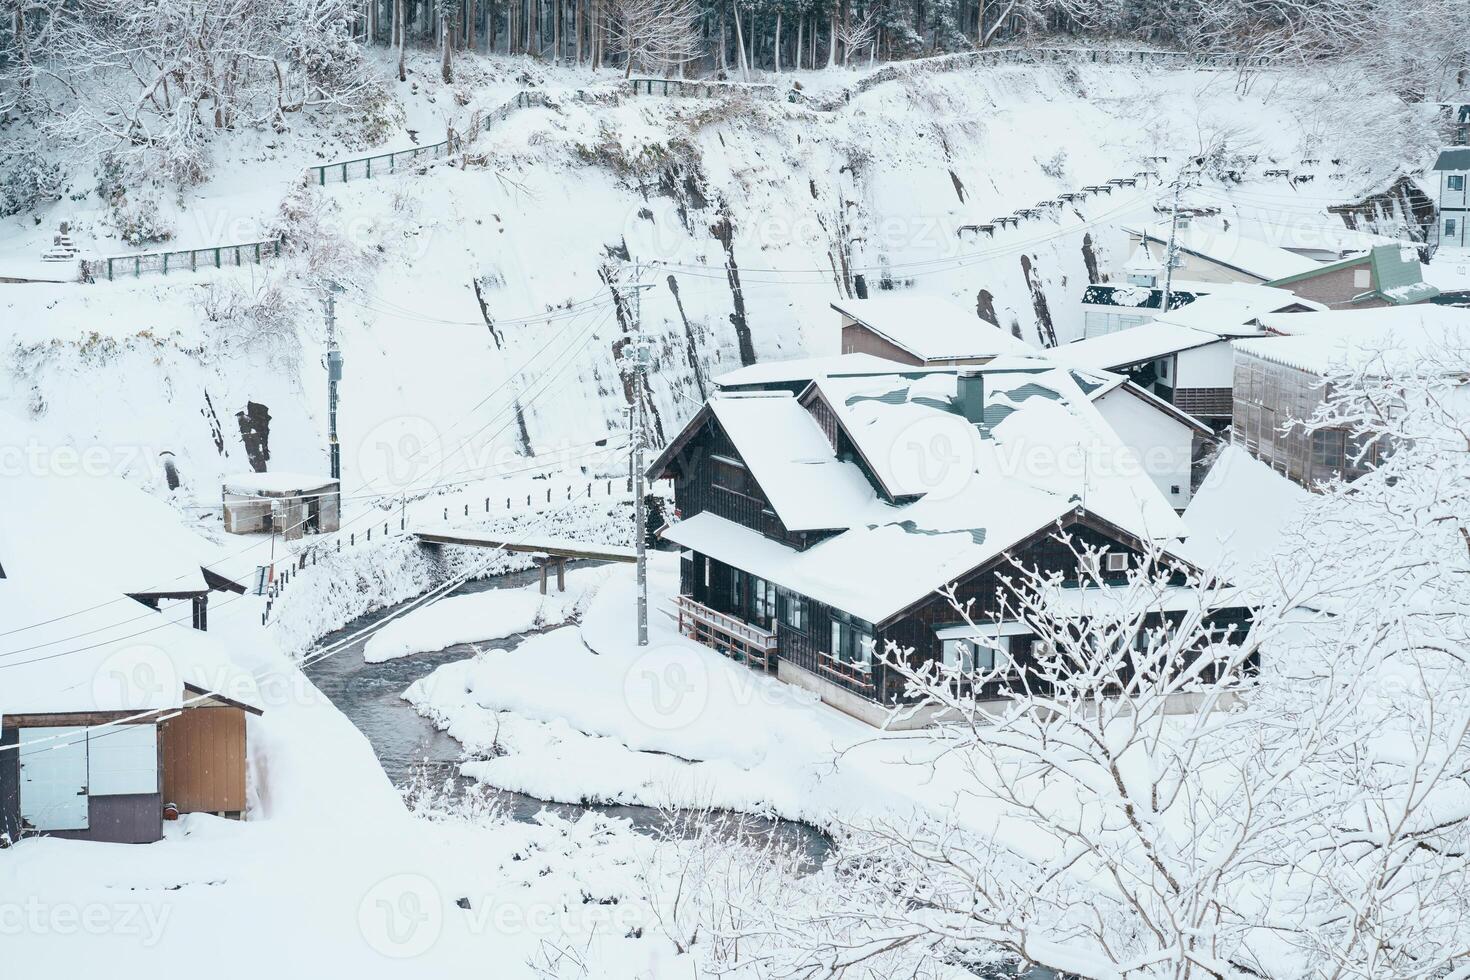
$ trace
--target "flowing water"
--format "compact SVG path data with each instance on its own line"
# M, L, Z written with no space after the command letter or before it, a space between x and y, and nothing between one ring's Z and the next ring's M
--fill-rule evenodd
M473 657L478 649L513 650L523 639L518 636L471 645L467 644L372 664L362 661L366 635L350 643L337 654L306 667L309 678L366 735L387 775L401 790L417 777L428 776L435 781L452 780L462 787L468 782L458 775L463 746L419 714L401 695L414 681L429 674L440 665ZM545 809L573 820L589 810L628 820L637 831L652 834L668 828L667 815L655 808L625 805L589 805L553 803L511 791L490 790L502 811L513 819L530 822ZM739 825L744 833L768 833L808 863L819 864L830 848L829 838L811 826L797 822L756 817L729 819L730 814L715 814L722 824ZM537 582L539 573L534 570L507 574L464 584L453 594L465 594L500 588L516 588ZM400 604L365 615L319 640L322 645L333 643L393 614Z

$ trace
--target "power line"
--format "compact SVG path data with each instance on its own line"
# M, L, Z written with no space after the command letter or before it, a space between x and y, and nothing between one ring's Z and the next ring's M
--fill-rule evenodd
M340 653L363 635L375 632L397 618L419 608L426 608L483 571L503 553L509 553L509 544L492 548L485 560L445 584L408 603L361 630L307 655L296 667L302 669ZM182 701L179 708L152 709L100 724L85 726L69 731L28 742L26 748L79 734L85 739L93 731L111 728L130 722L156 717L161 714L183 709L211 698L220 692L211 691ZM524 544L530 535L549 519L572 506L573 501L568 501L545 518L534 528L514 544ZM0 752L20 749L19 743L0 745ZM259 681L266 672L262 671L251 675L253 681ZM52 748L60 748L77 742L73 741Z
M6 636L64 620L116 603L129 599L129 595L123 594L114 599L109 600L60 616L4 631L0 631L0 636ZM240 549L217 559L213 562L200 567L213 570L220 565L260 546L261 542L253 541ZM539 348L517 368L513 374L521 374L543 353L555 343L560 331ZM447 431L452 432L470 415L477 411L498 392L492 391L456 420ZM512 401L501 407L486 424L457 445L455 451L467 445L469 440L489 426L500 415L510 408L514 403L514 397ZM425 452L437 441L443 442L444 433L436 433L435 439L411 454L404 462L412 462ZM333 536L339 539L343 532L352 525L371 514L366 511L356 517L350 519L335 532ZM136 616L130 617L112 625L121 625L155 615L151 612L142 612ZM59 639L51 642L60 642L85 636L111 627L106 626L69 637ZM153 583L146 592L153 590L178 579L170 579L163 582ZM402 489L384 492L381 496L385 497L406 494ZM281 530L289 530L305 522L304 516L300 521ZM364 489L373 485L380 478L376 477L364 485ZM222 602L220 606L227 605L240 597L233 597ZM422 492L426 494L436 488L439 484L425 488ZM8 656L21 650L0 653L0 657ZM347 499L367 499L366 494ZM454 475L465 470L462 468L449 475ZM447 453L442 455L441 460L448 457ZM463 482L475 482L473 479Z

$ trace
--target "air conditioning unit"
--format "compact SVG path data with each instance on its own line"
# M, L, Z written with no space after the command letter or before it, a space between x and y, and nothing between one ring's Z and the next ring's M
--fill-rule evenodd
M1105 565L1106 571L1110 573L1125 572L1128 570L1128 555L1125 553L1110 553L1105 556Z

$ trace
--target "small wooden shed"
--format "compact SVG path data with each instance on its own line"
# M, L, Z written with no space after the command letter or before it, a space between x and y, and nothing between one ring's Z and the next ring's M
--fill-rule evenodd
M335 532L340 526L340 481L307 474L277 472L273 473L249 473L225 478L222 485L223 515L225 531L238 534L270 532L281 533L286 540L294 540L306 534Z
M0 689L0 841L40 835L105 842L146 843L162 838L166 810L243 817L248 809L248 717L263 714L253 676L234 665L215 639L157 612L139 620L131 599L114 588L53 560L44 549L28 545L40 532L21 537L0 527L0 619L11 631L0 639L0 659L10 665Z

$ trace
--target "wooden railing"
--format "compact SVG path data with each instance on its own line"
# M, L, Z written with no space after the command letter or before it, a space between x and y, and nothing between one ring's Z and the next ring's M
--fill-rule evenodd
M768 671L773 667L779 650L779 642L776 632L762 629L730 615L720 612L694 600L690 596L680 595L675 600L679 633L741 662Z
M817 664L820 671L853 685L870 689L875 686L871 666L863 667L840 660L825 652L818 652L817 657Z

